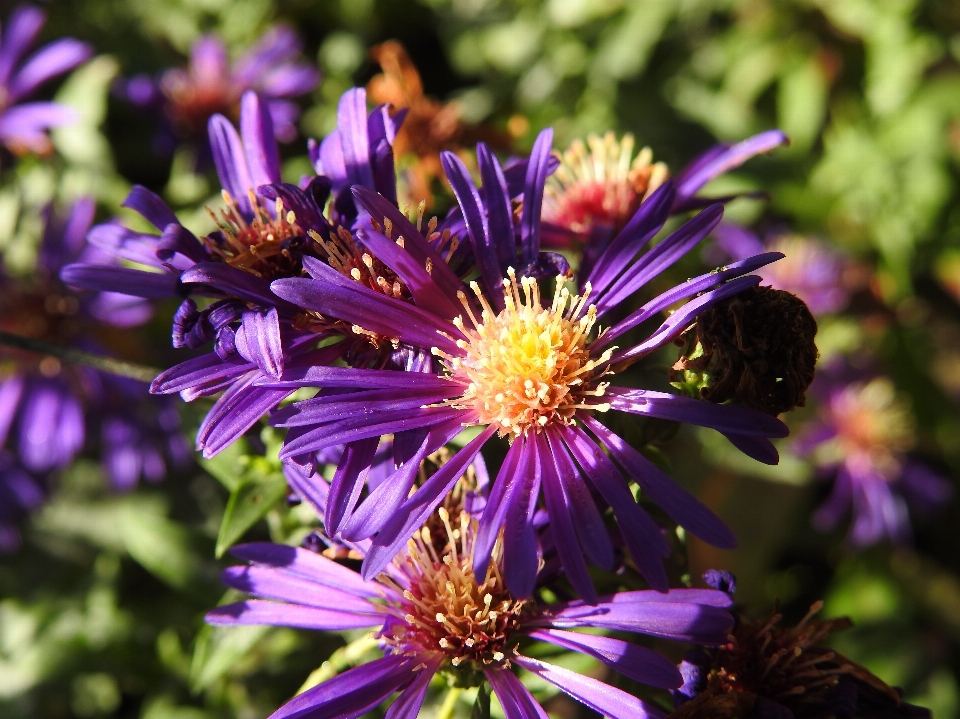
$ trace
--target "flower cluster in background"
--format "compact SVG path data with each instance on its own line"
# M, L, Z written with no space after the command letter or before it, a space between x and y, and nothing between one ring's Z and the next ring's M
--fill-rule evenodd
M437 717L919 717L960 713L956 629L960 624L954 485L960 460L960 275L955 224L960 22L940 3L840 9L828 3L373 2L349 4L179 0L121 6L101 0L73 0L47 12L24 4L0 17L0 711L17 718Z

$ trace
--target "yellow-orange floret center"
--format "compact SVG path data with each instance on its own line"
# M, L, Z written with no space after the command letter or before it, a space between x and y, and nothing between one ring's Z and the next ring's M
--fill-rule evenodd
M482 307L481 318L476 318L465 297L461 297L470 326L460 316L453 322L465 337L456 343L463 353L455 357L437 352L446 360L452 379L465 385L464 395L450 402L454 407L476 412L476 424L497 426L500 436L518 436L532 429L538 431L552 424L571 424L578 409L606 411L610 406L591 398L602 397L606 384L595 381L607 373L612 347L598 357L591 357L590 336L596 322L596 307L587 303L590 292L589 284L582 295L571 295L562 277L558 279L552 303L544 307L536 280L527 276L518 280L512 267L503 283L505 308L497 314L474 283L470 284Z

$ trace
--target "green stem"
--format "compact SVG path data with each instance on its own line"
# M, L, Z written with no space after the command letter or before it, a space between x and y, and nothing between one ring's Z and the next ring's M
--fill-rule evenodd
M445 699L443 704L436 715L437 719L452 719L457 701L463 689L458 687L451 687Z
M162 371L151 367L127 362L106 357L81 350L18 335L0 330L0 346L7 346L26 351L49 355L73 363L86 365L101 371L148 383L152 382Z

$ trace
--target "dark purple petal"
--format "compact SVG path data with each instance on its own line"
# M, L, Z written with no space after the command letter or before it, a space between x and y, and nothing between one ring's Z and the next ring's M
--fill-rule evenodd
M323 395L291 404L277 411L271 418L270 426L285 427L314 426L367 413L373 408L378 412L401 410L414 411L425 405L431 405L449 396L449 391L438 392L432 395L418 392L411 396L410 390L395 389L391 390L368 390L351 393Z
M634 360L672 341L684 331L695 319L699 314L713 305L746 289L757 286L761 280L759 276L750 275L745 277L740 277L725 283L716 289L708 292L690 301L668 317L648 339L637 345L615 352L610 363L615 364L628 360Z
M155 256L165 263L176 264L179 268L183 263L177 261L175 256L179 254L192 261L189 265L210 260L209 254L194 234L177 222L171 222L164 228L161 236L156 244Z
M451 396L455 396L461 391L455 383L437 375L420 372L409 372L394 370L375 370L340 367L312 366L288 366L285 370L283 378L279 381L260 379L257 384L278 387L295 388L309 386L334 388L369 389L406 389L423 393L424 397L449 391Z
M322 586L347 591L355 596L376 599L382 596L376 585L364 582L356 572L316 553L300 548L266 542L235 545L229 550L232 555L253 564L276 569L292 576L300 577Z
M182 273L180 279L182 283L188 284L192 283L203 284L240 299L267 308L275 306L282 311L291 311L295 309L276 297L271 291L269 282L226 264L218 262L199 263Z
M338 104L337 123L345 166L348 185L360 185L373 189L374 185L369 159L370 153L367 126L366 91L362 88L352 88L343 94Z
M413 224L404 216L402 212L383 197L367 187L357 186L352 189L352 193L356 200L368 213L373 218L380 222L389 219L393 225L395 235L403 237L405 241L404 248L422 266L426 266L428 258L432 266L431 276L440 288L452 301L456 301L457 292L463 290L463 284L457 275L450 268L444 259L426 240Z
M430 273L407 252L393 241L374 229L363 227L357 233L364 244L376 258L383 262L398 275L403 283L409 288L418 307L428 308L431 313L448 320L452 320L463 312L463 307L449 298L435 283Z
M383 615L377 612L373 604L362 598L358 598L347 592L329 585L321 587L307 580L265 567L233 566L225 569L221 574L221 580L227 586L247 593L262 599L280 600L289 603L334 610L355 614L365 614L382 618Z
M296 32L286 24L277 24L262 35L258 41L240 57L236 61L233 68L233 79L243 85L252 86L265 69L294 58L301 52L302 44Z
M437 667L432 661L427 668L418 672L415 679L403 690L386 712L385 719L417 719L423 703L428 686L436 671Z
M548 719L547 714L517 677L508 670L497 668L486 668L484 673L498 699L501 704L506 719Z
M8 108L0 116L0 139L18 143L35 152L41 152L50 145L45 133L49 128L75 123L78 119L78 114L71 108L55 102L33 102Z
M96 291L110 291L141 298L154 298L177 297L179 288L179 279L175 274L149 272L123 267L115 267L98 265L72 264L64 267L60 273L60 278L66 285Z
M515 494L521 483L520 478L526 474L526 464L529 460L529 450L524 449L528 443L525 433L511 444L492 487L482 515L479 521L478 529L474 544L474 554L473 558L475 575L479 577L486 576L492 550L505 520L507 510L515 500ZM519 466L524 469L518 471Z
M789 433L787 426L777 418L760 411L733 405L719 405L687 397L654 391L609 387L604 394L613 409L672 421L709 427L725 433L731 433L753 437L786 437Z
M375 292L356 283L354 287L346 287L320 280L301 278L275 280L271 285L272 291L278 296L298 306L346 321L383 336L426 348L438 347L449 353L460 353L454 341L451 337L460 335L453 324L438 316L405 302ZM444 336L439 333L446 332L450 337Z
M12 104L17 100L30 94L46 81L75 68L92 56L93 50L90 45L71 38L63 38L44 47L23 64L10 81L8 103Z
M680 687L682 683L682 678L676 666L656 651L617 639L555 629L540 629L529 632L530 637L589 655L609 666L621 674L636 681L653 686L670 689Z
M19 374L13 374L0 382L0 447L4 446L11 427L18 410L25 383L23 376Z
M122 204L123 207L129 208L139 213L159 230L163 231L171 223L179 224L177 217L162 199L151 191L139 185L134 185L129 194Z
M717 203L705 209L647 252L632 265L604 292L597 295L596 303L598 317L617 306L627 298L675 263L707 236L723 215L723 206Z
M502 168L496 157L484 143L478 143L477 148L477 159L483 186L484 205L487 209L489 230L488 235L488 244L493 248L499 264L500 278L505 277L507 268L516 263L517 246L513 223L513 217L507 185Z
M557 686L563 691L600 714L611 719L634 719L652 717L659 719L667 716L664 712L623 691L598 680L558 666L520 655L516 655L513 661L520 666L536 674L543 679Z
M542 450L532 438L525 444L519 473L514 480L516 487L506 506L506 513L503 526L503 571L505 583L515 597L526 598L531 595L534 589L540 561L540 551L534 519L543 475L543 463L550 460L549 453Z
M259 83L260 91L273 98L282 97L294 97L308 93L316 87L320 80L320 73L316 67L305 63L284 63L263 74Z
M359 717L378 705L393 693L412 680L421 671L430 671L426 668L417 669L420 664L419 658L409 658L402 655L388 655L380 659L356 667L298 695L270 716L269 719L345 719Z
M491 425L458 451L407 500L377 536L363 563L362 572L364 579L369 580L381 572L418 528L437 507L455 483L463 474L483 445L495 433L495 427Z
M543 193L550 166L553 132L552 128L545 128L538 136L533 146L528 162L524 186L521 225L521 242L524 266L535 263L540 250L540 222Z
M728 432L722 432L727 439L738 449L745 454L758 461L770 465L777 465L779 462L779 452L769 439L764 437L750 436Z
M298 225L303 228L315 230L326 238L331 228L321 213L322 204L319 208L317 203L302 190L296 186L286 183L279 182L257 186L257 193L263 197L272 200L281 199L286 209L294 212Z
M698 500L677 484L642 455L592 417L583 415L582 421L605 445L613 457L668 516L696 536L717 547L731 549L737 545L736 538L727 526Z
M205 458L213 457L238 439L262 417L290 395L293 390L268 388L251 386L255 374L232 386L216 401L205 417L198 431L196 445L197 451L202 450Z
M249 363L237 357L225 361L212 354L207 354L181 363L161 373L152 383L150 390L152 394L173 394L208 384L218 384L225 380L231 381L235 378L254 369Z
M270 115L255 92L247 90L241 100L240 131L251 182L251 188L281 182L281 177L279 152Z
M232 626L241 625L263 625L282 626L329 631L374 627L383 623L382 615L377 616L279 602L259 600L248 600L215 608L206 614L205 619L207 624Z
M573 427L565 438L566 444L604 499L612 508L625 544L639 570L651 587L660 592L665 592L669 586L662 560L670 555L670 547L658 526L636 502L621 473L601 448L578 427Z
M324 527L331 537L339 534L343 521L349 517L358 501L379 443L379 437L372 437L346 445L330 485L324 516Z
M20 417L19 440L19 455L24 465L32 471L39 472L66 466L82 448L85 434L82 406L66 387L56 380L40 380L28 389L28 398L24 401Z
M546 439L545 434L536 433L534 436L540 461L542 487L553 537L565 573L578 595L589 603L596 602L597 595L592 583L577 536L577 528L574 523L570 506L570 499L566 494L558 471L556 457L557 452L553 442ZM588 495L587 500L593 502Z
M265 375L278 380L283 374L284 360L278 312L274 306L265 311L250 310L243 313L242 323L236 337L237 351L246 359L256 364Z
M255 187L249 171L242 141L233 125L223 115L217 114L210 117L208 124L209 139L215 166L222 186L245 213L252 212L247 192Z
M668 180L643 202L638 210L601 255L586 280L592 284L592 291L598 296L604 292L630 263L636 255L661 229L669 216L674 197L674 186L672 180Z
M760 255L737 262L691 279L657 296L625 319L612 327L591 346L596 350L604 347L617 337L672 305L693 296L711 289L727 281L749 273L765 265L783 258L783 253L773 252Z
M677 201L680 202L691 197L708 182L716 177L737 167L756 155L767 152L788 143L787 137L780 130L769 130L749 138L732 146L724 145L712 149L702 157L693 161L690 166L683 171L677 179Z
M46 14L36 7L25 5L21 5L15 9L9 18L0 45L0 86L6 86L12 74L13 69L36 39L46 20Z

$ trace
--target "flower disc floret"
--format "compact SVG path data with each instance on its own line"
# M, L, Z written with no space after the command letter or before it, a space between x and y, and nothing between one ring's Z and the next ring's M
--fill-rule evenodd
M408 589L395 588L404 598L386 609L397 620L386 624L381 634L382 642L397 652L417 656L425 653L439 653L449 665L468 674L492 665L508 667L526 602L515 600L507 590L497 561L490 562L482 582L474 575L472 538L476 533L475 521L465 512L460 514L460 526L453 527L447 510L442 507L437 510L447 538L446 550L437 553L431 532L426 526L408 544L408 553L395 565L408 579Z
M456 341L463 356L450 356L436 350L447 362L451 377L467 386L464 394L450 403L456 408L474 410L477 424L496 425L501 436L524 434L531 429L538 431L552 424L571 424L577 409L607 410L609 405L601 403L588 404L587 397L602 397L606 385L595 381L608 370L597 371L609 362L612 348L595 358L590 355L590 336L596 321L596 306L587 305L590 292L589 283L582 295L571 295L565 286L566 278L558 277L552 304L544 308L536 280L529 277L518 278L512 267L503 281L505 309L496 313L475 283L470 284L483 308L478 321L462 292L460 297L472 327L466 326L462 314L453 322L466 338Z

